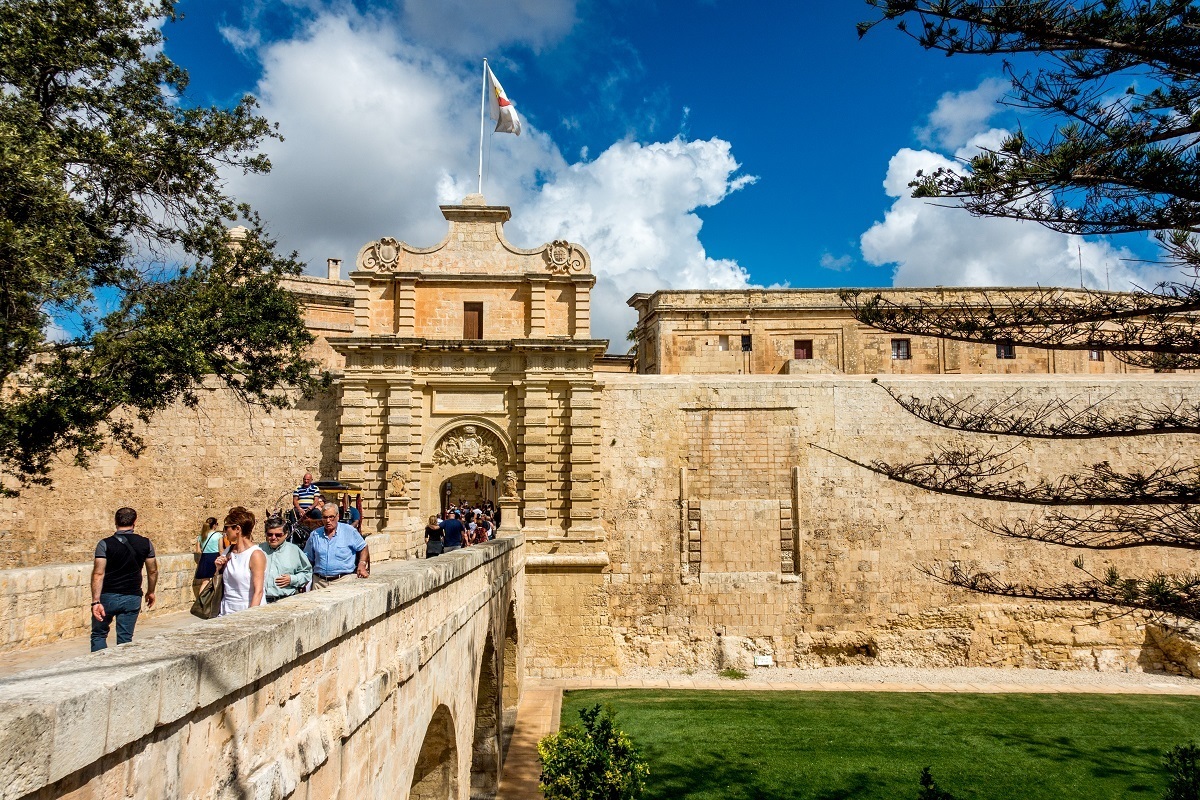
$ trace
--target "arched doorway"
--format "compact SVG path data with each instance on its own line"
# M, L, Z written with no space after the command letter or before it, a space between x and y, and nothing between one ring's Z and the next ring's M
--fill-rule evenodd
M437 436L435 445L428 457L427 473L432 479L429 492L422 501L422 515L427 516L443 512L450 503L491 501L496 504L502 490L502 477L507 469L512 457L507 440L492 424L473 420L464 420L449 425Z
M417 761L410 793L411 800L450 800L458 797L458 776L457 771L458 757L452 716L445 705L440 705L435 711L426 732Z
M476 704L475 727L472 754L471 787L471 800L487 800L496 796L500 771L500 695L497 677L496 653L491 633L489 631L480 665Z

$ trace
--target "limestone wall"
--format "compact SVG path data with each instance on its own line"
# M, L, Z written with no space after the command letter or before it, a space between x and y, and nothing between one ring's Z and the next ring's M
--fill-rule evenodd
M518 535L428 561L396 562L375 570L372 579L340 584L281 603L191 625L183 630L67 661L53 668L0 680L0 798L114 798L246 797L269 800L291 797L459 797L488 792L497 783L505 742L502 720L512 718L519 693L523 578L523 543Z
M919 457L954 435L914 419L865 378L826 376L751 378L599 375L601 510L611 566L602 573L605 607L597 612L580 606L548 620L544 637L573 627L565 615L578 612L596 631L582 654L566 648L540 654L570 673L599 648L616 648L612 672L638 665L713 666L724 638L734 637L742 649L771 654L779 665L810 665L858 662L899 665L995 665L1112 669L1161 667L1164 657L1137 615L1095 624L1105 614L1089 607L995 601L943 587L918 572L918 566L956 560L1010 576L1044 581L1087 577L1071 566L1078 551L998 539L971 526L969 519L1000 514L1026 517L1036 508L935 495L889 481L811 445L865 460ZM1118 468L1195 457L1196 435L1066 443L1025 442L1014 455L1048 475L1106 460ZM1196 378L1166 375L1136 379L1095 377L1023 378L1018 385L1038 398L1177 400L1200 390ZM1110 562L1125 571L1194 570L1190 555L1157 548L1125 553L1084 553L1086 569L1101 574ZM1003 378L913 377L891 379L904 390L923 395L936 393L1006 395L1016 386ZM563 572L529 581L535 608L545 604L539 596L569 596L573 585L585 606L596 577ZM1006 448L1018 442L996 437L973 437Z
M64 462L52 475L53 487L25 487L16 498L0 498L0 569L90 561L97 541L112 532L114 509L128 504L138 511L137 531L151 538L160 553L191 552L202 521L210 515L220 519L232 505L244 505L259 515L282 500L290 505L290 492L307 468L319 477L335 477L337 424L335 391L286 411L250 409L225 390L210 386L201 390L201 402L195 410L176 405L140 428L148 447L136 460L115 447L94 457L90 470L83 470ZM375 509L366 509L369 530Z

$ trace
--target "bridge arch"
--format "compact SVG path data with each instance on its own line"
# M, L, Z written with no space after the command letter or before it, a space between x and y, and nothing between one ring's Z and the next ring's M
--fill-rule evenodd
M475 723L471 771L471 800L482 800L495 797L501 768L500 729L500 682L497 673L497 655L492 635L489 630L480 661L478 675L475 710Z
M458 752L452 715L446 705L438 705L427 727L417 760L409 796L411 800L448 800L458 797Z

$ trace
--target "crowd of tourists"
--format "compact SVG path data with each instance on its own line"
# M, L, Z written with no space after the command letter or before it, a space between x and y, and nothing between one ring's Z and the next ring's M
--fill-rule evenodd
M219 611L214 600L212 613L223 616L255 606L274 603L302 592L323 588L350 575L370 576L370 552L362 533L362 492L342 491L339 503L326 500L309 472L291 494L291 509L269 512L262 524L262 542L255 539L257 516L243 505L230 508L220 523L216 517L207 518L196 539L197 564L192 588L198 601L217 576L221 577ZM148 538L135 533L137 512L126 506L115 511L115 533L101 540L95 549L91 588L91 650L104 650L112 624L116 624L118 644L131 641L140 610L154 607L158 572L154 546ZM501 521L500 512L491 501L449 503L442 513L430 517L424 532L427 559L494 539Z
M192 588L198 599L218 574L221 578L220 616L256 606L273 603L305 591L320 589L352 574L364 579L370 575L370 550L361 532L362 510L360 493L351 506L349 492L343 493L341 504L325 501L308 472L292 494L292 514L270 513L262 523L263 542L255 541L256 515L244 506L231 507L220 525L216 517L207 518L195 542L198 561ZM147 610L154 607L158 571L153 542L135 532L137 512L127 507L116 510L114 533L100 541L96 547L91 582L92 651L104 649L111 626L116 623L118 645L130 641L144 600ZM143 595L142 571L147 579Z
M442 513L429 517L424 533L427 559L468 546L485 543L495 538L500 520L498 511L490 500L475 504L462 500L456 505L449 505Z

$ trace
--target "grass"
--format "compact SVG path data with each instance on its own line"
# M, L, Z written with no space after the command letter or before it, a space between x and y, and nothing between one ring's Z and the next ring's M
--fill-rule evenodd
M732 680L743 680L747 678L747 673L740 669L731 667L723 669L718 673L720 677Z
M1160 800L1166 785L1161 760L1171 746L1200 738L1200 698L1126 695L1020 695L715 691L587 691L566 692L563 699L562 724L578 723L578 709L600 702L612 705L618 711L618 726L630 735L650 761L649 798L745 800L906 800L916 797L921 767L931 766L939 785L960 800L1099 800L1110 798Z

